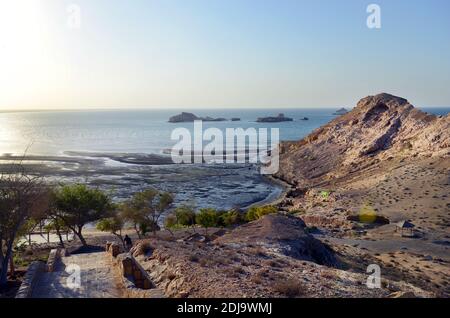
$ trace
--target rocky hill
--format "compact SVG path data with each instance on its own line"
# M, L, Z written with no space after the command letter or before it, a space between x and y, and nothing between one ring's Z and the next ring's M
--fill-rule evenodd
M320 234L316 237L328 243L335 251L345 248L344 254L351 250L367 253L384 263L382 270L395 267L404 273L397 279L409 282L448 297L450 291L448 278L450 274L450 259L448 251L450 244L450 116L430 115L415 108L405 99L387 94L380 94L362 99L352 111L337 118L318 129L302 140L295 142L286 142L281 145L279 177L292 185L292 189L278 207L283 210L300 217L308 227L317 227ZM406 219L414 225L413 229L406 237L396 224L403 224Z
M450 155L450 116L439 117L425 113L415 108L405 99L384 93L374 96L369 96L360 100L354 109L316 130L304 139L297 142L289 142L282 144L281 148L279 177L293 184L301 186L310 186L363 169L380 161L396 158L441 157Z

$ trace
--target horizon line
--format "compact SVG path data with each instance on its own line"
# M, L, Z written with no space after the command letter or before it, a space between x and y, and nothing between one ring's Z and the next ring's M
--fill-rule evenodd
M58 112L91 111L124 111L131 110L129 111L146 110L144 111L153 110L244 110L242 109L248 110L265 109L269 110L278 109L290 110L299 109L326 109L345 108L351 110L356 106L348 107L350 106L285 106L281 107L277 106L269 107L234 107L236 106L228 107L181 107L171 107L159 106L157 107L122 107L78 108L35 108L17 110L13 109L0 109L0 113L21 113L44 112ZM450 108L450 106L445 106L442 105L438 106L423 106L419 107L415 106L414 107L419 109L440 108Z

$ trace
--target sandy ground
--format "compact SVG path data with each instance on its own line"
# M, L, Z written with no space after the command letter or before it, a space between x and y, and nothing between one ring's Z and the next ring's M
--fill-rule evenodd
M306 212L298 216L312 221L308 225L318 227L316 237L338 249L344 246L350 250L344 252L354 254L350 249L356 249L364 255L370 256L373 261L380 264L382 270L389 270L394 267L404 274L398 278L435 290L443 295L450 295L448 280L450 273L450 158L430 158L419 160L404 160L398 159L394 162L383 162L359 173L339 179L322 186L333 193L329 199L324 199L313 193L294 200L294 209L303 208ZM363 223L347 221L349 215L360 215L368 211L388 220L390 224ZM409 220L415 225L413 237L402 237L396 229L396 223L403 220ZM313 214L316 218L307 219ZM316 224L317 219L323 223ZM367 256L358 256L362 259Z

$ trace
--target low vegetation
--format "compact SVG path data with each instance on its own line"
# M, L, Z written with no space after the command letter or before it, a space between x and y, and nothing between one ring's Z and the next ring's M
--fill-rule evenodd
M246 214L234 209L227 211L220 211L210 208L203 208L195 212L195 208L190 206L182 205L174 210L174 212L166 217L165 222L165 227L169 229L176 229L194 226L199 226L205 228L205 233L207 236L207 229L215 227L231 227L256 220L267 214L277 213L278 209L273 206L269 206L253 207L248 210Z
M263 216L270 214L277 213L277 208L273 206L264 206L260 207L253 207L249 209L246 215L246 220L249 221L253 221L258 219L262 217Z
M305 289L302 283L295 279L293 279L279 278L274 284L274 290L280 294L289 298L293 298L302 296L305 292Z

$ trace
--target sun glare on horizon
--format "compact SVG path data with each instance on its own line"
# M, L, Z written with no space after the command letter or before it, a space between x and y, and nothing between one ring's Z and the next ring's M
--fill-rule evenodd
M29 99L37 93L42 91L48 83L47 79L51 62L51 57L48 45L48 34L49 30L47 26L44 5L42 1L34 0L15 0L13 1L2 1L0 8L0 85L1 89L0 100L0 108L12 109L19 108L22 103L29 104Z

